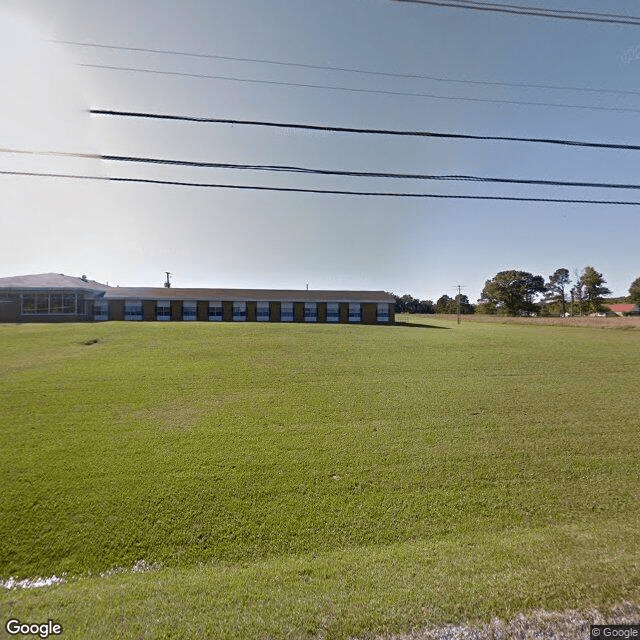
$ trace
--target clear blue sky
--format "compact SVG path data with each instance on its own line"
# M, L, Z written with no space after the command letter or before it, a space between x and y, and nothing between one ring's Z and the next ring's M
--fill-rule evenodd
M328 134L231 126L124 120L88 115L88 107L372 128L417 129L492 135L551 137L640 144L640 134L640 28L506 15L379 0L230 0L225 2L157 0L8 0L0 7L0 144L2 148L148 156L217 162L298 165L334 169L639 183L640 152L554 147L542 145ZM168 269L176 286L380 289L434 300L461 284L472 302L479 297L484 281L503 269L523 269L546 277L560 266L579 271L590 264L603 273L615 295L625 295L632 280L639 276L640 207L477 201L405 199L219 190L1 175L2 211L0 218L0 276L55 271L123 285L161 285ZM142 166L92 160L0 153L0 169L335 189L626 200L640 200L640 191L537 187L301 175ZM467 80L637 91L639 95L445 82L72 46L51 39L254 58ZM339 91L94 69L79 64L97 64L456 97L610 107L621 111L519 105ZM638 3L628 0L523 0L518 4L639 15Z

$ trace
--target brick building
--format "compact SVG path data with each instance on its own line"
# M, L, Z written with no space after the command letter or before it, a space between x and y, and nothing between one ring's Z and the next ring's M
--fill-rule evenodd
M80 278L51 273L5 278L0 278L0 322L64 322L121 320L126 321L206 321L239 322L243 321L390 324L394 322L394 296L382 291L338 291L238 289L113 287L89 280L84 276Z

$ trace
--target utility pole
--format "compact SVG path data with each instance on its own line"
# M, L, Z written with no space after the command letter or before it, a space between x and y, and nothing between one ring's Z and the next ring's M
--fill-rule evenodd
M570 317L573 317L574 311L574 292L572 288L570 292L571 296L571 302L570 313Z
M457 324L460 325L461 323L461 290L462 286L461 285L457 285L458 292L457 299Z

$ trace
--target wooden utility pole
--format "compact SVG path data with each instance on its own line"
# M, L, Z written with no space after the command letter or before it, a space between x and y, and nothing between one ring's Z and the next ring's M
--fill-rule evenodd
M573 288L570 292L571 296L571 299L570 316L573 317L574 311L574 293Z
M457 285L458 290L457 303L457 324L459 325L461 322L461 290L462 286L461 285Z

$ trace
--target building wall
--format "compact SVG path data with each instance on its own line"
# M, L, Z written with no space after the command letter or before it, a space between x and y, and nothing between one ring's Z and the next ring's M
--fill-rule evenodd
M156 321L156 301L152 300L142 300L143 321Z
M14 290L7 292L3 292L0 301L0 322L50 323L71 322L85 322L92 319L92 299L87 299L84 292L78 293L66 291L26 290L24 291ZM51 294L60 294L67 295L70 294L76 296L74 305L75 313L51 312L50 306ZM22 295L47 296L47 312L40 311L32 313L22 313L23 306Z
M363 303L361 306L361 311L362 323L367 324L377 324L377 304L369 303Z
M182 321L182 300L170 300L171 314L171 321Z
M361 324L388 324L377 322L377 303L361 303ZM124 320L124 300L109 300L109 319L116 320ZM156 300L142 300L143 320L148 321L156 321ZM171 300L171 321L182 321L183 302L179 300ZM72 321L87 320L85 316L54 316L47 318L34 316L34 321L53 321L57 322L67 320ZM209 301L197 301L197 320L202 321L208 321ZM281 322L281 302L270 302L270 322ZM339 323L349 324L349 302L339 302ZM233 301L222 301L224 322L233 322ZM318 302L317 307L317 323L327 323L327 304L323 302ZM295 302L294 307L294 322L304 323L304 302ZM253 301L246 301L247 321L256 322L257 303ZM394 304L389 304L389 324L393 324L395 320ZM16 320L2 320L3 317L12 317L9 312L3 312L1 303L0 310L5 316L0 315L0 322L12 322ZM93 319L93 310L89 308L89 317ZM18 320L31 321L25 315Z
M20 312L20 300L0 300L0 322L4 323L7 322L16 322L19 320Z
M113 320L124 320L124 300L113 300L109 302L109 318Z

